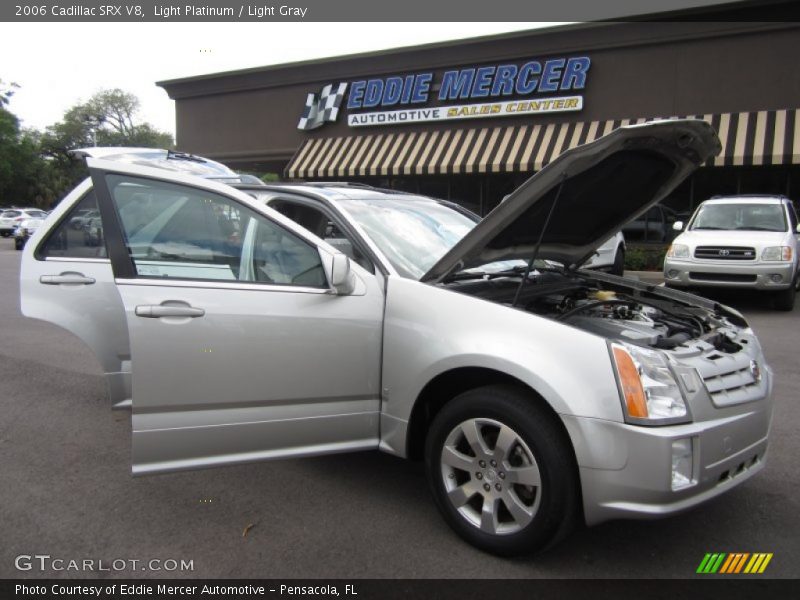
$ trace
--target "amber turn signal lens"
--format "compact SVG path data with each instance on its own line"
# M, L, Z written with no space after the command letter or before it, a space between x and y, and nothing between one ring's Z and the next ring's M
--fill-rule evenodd
M644 418L648 418L648 411L644 391L637 368L630 354L624 349L618 346L613 346L613 353L629 417Z

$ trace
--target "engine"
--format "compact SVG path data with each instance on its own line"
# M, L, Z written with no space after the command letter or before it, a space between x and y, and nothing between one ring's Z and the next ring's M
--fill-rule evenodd
M734 353L742 349L736 342L736 325L747 326L744 322L736 323L737 316L723 314L711 303L705 307L671 299L658 292L651 292L617 283L604 282L600 275L570 274L555 272L536 272L522 290L518 290L520 277L489 277L479 281L458 282L453 285L459 291L480 296L486 299L517 307L538 315L553 319L607 338L624 341L638 345L669 350L684 346L695 340L703 340L721 352Z

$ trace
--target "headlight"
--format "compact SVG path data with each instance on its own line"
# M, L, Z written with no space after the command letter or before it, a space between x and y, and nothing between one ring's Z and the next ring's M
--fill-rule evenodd
M689 258L689 248L687 245L679 244L671 244L666 254L667 257L678 258Z
M762 252L762 261L792 261L792 248L788 246L776 246L774 247L766 247Z
M648 425L657 425L680 422L689 422L690 418L685 401L663 353L624 343L617 342L610 344L627 421L634 423Z

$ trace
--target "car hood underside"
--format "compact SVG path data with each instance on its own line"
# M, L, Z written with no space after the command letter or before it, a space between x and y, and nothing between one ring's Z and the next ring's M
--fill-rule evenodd
M497 261L515 259L530 260L538 246L537 258L556 261L568 266L580 264L589 257L600 244L623 226L669 195L689 174L721 150L720 142L713 128L702 120L668 120L620 128L594 142L567 151L520 186L435 264L420 280L439 283L453 273Z

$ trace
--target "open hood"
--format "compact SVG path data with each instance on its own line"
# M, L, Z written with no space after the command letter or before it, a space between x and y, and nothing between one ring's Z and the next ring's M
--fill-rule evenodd
M530 260L541 236L538 258L556 261L569 266L581 264L608 238L623 226L669 195L689 174L722 149L719 140L712 126L701 120L666 120L619 128L594 142L568 150L525 182L492 211L431 268L420 281L441 282L453 273L497 261L515 259ZM553 209L543 235L541 231Z

